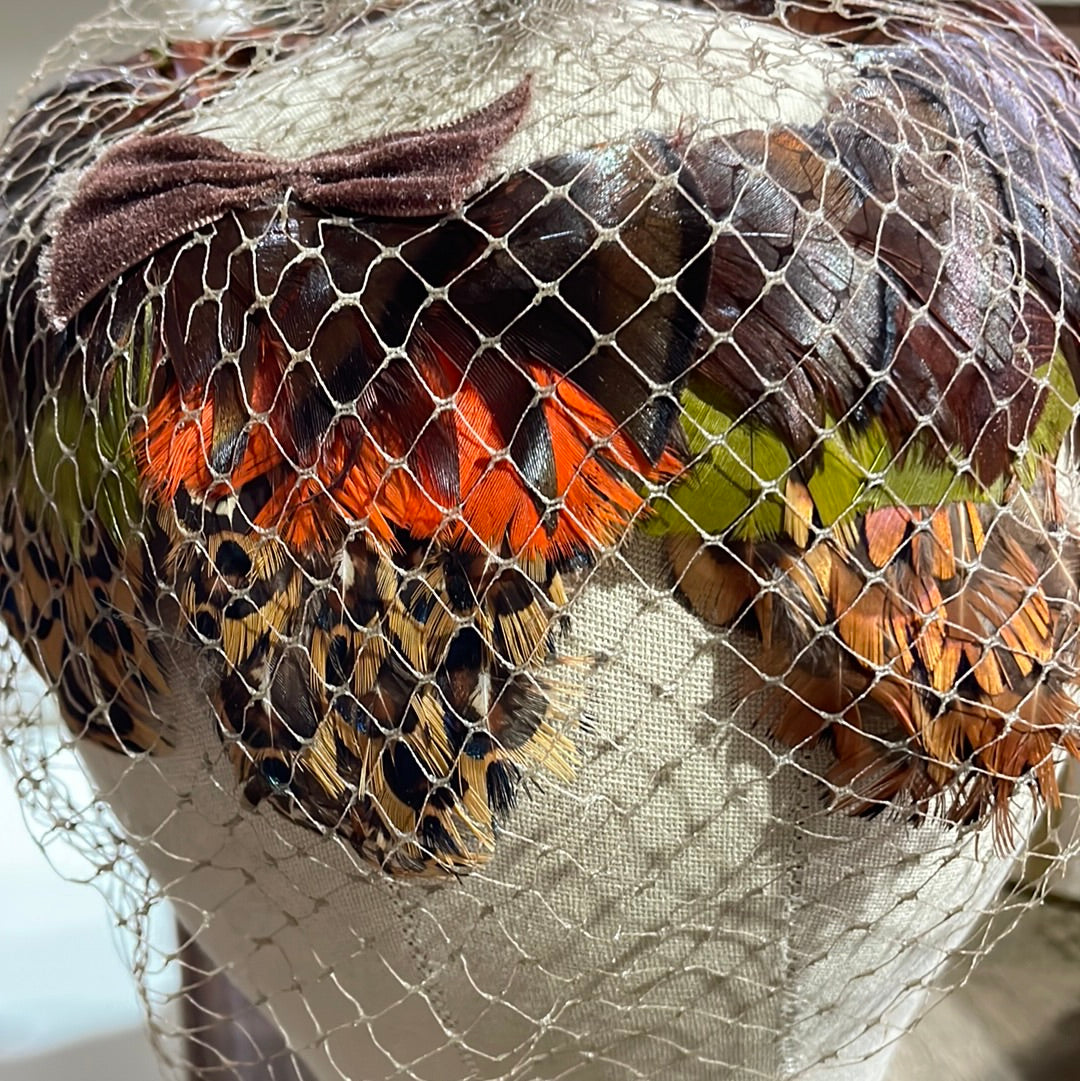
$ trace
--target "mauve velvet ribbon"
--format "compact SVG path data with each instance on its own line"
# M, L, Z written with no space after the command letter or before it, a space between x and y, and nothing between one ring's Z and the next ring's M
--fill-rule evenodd
M274 203L289 190L299 199L318 208L368 216L415 217L442 214L460 205L482 174L486 161L518 128L529 100L530 80L526 77L511 91L460 120L440 128L391 134L298 160L284 160L232 150L219 141L197 135L169 134L132 137L109 149L85 175L54 228L48 269L48 310L55 323L65 323L110 282L169 243L229 212Z

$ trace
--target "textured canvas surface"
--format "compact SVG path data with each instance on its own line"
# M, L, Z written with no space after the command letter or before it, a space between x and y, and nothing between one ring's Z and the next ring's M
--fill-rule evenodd
M827 792L806 755L781 757L762 735L753 713L768 709L767 699L747 698L739 653L710 633L657 583L661 568L656 543L643 539L599 568L571 610L573 647L596 662L567 693L584 695L586 783L526 797L488 869L440 888L378 881L360 870L344 845L321 844L272 815L238 816L227 771L195 686L174 701L186 749L159 762L128 763L89 747L81 753L165 895L230 977L281 1024L293 1048L327 1081L345 1076L453 1081L458 1078L809 1077L817 1081L867 1081L885 1077L891 1045L918 1015L951 953L993 905L1012 863L981 835L883 817L870 821L826 814Z
M851 76L848 63L817 43L792 41L791 35L735 20L718 23L713 12L645 0L581 4L559 0L527 5L508 15L505 5L463 2L405 11L391 23L374 27L359 40L329 39L307 54L287 79L271 68L196 113L191 126L238 149L267 151L290 157L380 134L442 124L483 106L527 76L533 81L534 107L518 135L492 160L493 173L607 139L614 130L676 129L687 115L709 117L713 131L736 131L753 122L812 121L830 87Z

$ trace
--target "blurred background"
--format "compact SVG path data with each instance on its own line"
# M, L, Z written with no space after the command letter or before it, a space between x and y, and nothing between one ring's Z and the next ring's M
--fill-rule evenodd
M150 1081L160 1075L143 1030L144 1014L105 901L96 890L60 877L78 878L81 869L74 856L66 857L63 844L50 844L46 857L26 831L12 778L0 765L0 1032L0 1081ZM1041 908L1025 916L1019 930L1000 945L964 988L933 1010L900 1048L894 1072L895 1081L1080 1081L1080 908L1080 882ZM0 0L0 118L30 76L41 55L81 20L101 11L104 0ZM1043 4L1067 31L1080 41L1080 3ZM74 769L70 781L76 806L93 798Z
M0 0L0 99L5 110L20 86L31 74L38 60L48 48L66 35L77 22L100 12L106 5L104 0L51 0L31 5L21 0Z
M80 867L64 862L63 845L50 846L48 859L35 843L24 825L11 774L0 763L0 913L0 1081L57 1081L62 1078L90 1081L152 1081L161 1076L143 1031L144 1012L126 961L122 959L107 905L95 889L61 879L61 874L78 877ZM17 0L0 0L0 120L46 50L67 34L76 23L102 10L105 0L44 0L35 4Z

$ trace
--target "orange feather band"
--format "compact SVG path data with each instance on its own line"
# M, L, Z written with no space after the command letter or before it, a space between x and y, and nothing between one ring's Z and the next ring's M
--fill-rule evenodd
M174 383L151 410L140 456L144 480L160 498L171 502L182 484L197 501L227 499L257 477L269 477L273 494L257 514L254 526L278 533L293 549L311 553L355 525L368 528L379 540L393 545L395 528L517 556L557 556L581 547L595 549L613 544L629 520L643 510L645 496L636 485L671 478L681 465L669 450L653 464L604 409L567 378L537 364L525 369L534 382L551 438L556 478L555 499L538 499L508 453L507 442L484 398L466 379L450 392L458 459L457 496L450 506L422 461L412 459L390 414L367 426L353 415L339 417L319 444L315 460L299 461L293 450L283 395L254 388L244 451L229 476L215 475L209 466L215 419L214 397L203 390L184 402ZM450 375L447 362L436 376Z

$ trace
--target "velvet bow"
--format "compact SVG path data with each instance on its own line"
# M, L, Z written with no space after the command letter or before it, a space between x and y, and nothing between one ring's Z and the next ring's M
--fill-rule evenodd
M169 243L229 212L272 203L291 191L296 198L322 209L367 216L419 217L442 214L459 206L479 178L488 159L517 129L529 101L530 82L526 77L511 91L460 120L439 128L393 133L294 161L236 151L209 137L176 133L131 137L113 147L82 177L72 200L63 211L54 230L48 269L49 315L58 323L65 323L110 282Z

